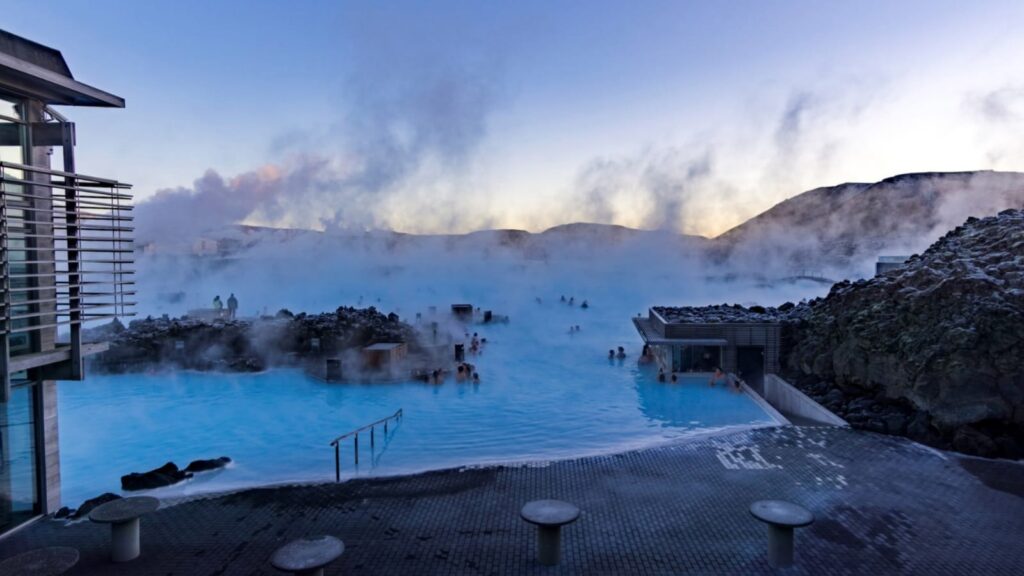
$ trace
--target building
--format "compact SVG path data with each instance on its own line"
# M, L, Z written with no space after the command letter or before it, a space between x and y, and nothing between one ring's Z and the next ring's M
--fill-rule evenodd
M748 312L734 317L725 314L696 317L683 311L695 310L669 307L651 307L646 318L639 316L633 319L634 324L652 355L665 371L682 372L711 372L717 367L726 372L735 373L754 386L758 386L766 373L778 373L781 324L766 318L764 322L751 322L757 315Z
M908 256L879 256L876 265L875 276L879 275L902 267L910 257Z
M404 343L377 343L364 347L362 350L363 364L364 368L374 370L389 370L396 367L398 363L406 357L408 353L408 346Z
M83 379L83 356L105 349L101 344L82 345L81 328L85 322L126 316L132 291L131 198L128 186L113 180L79 175L75 168L75 126L51 106L125 107L123 99L75 80L59 51L0 30L0 502L0 534L43 514L56 511L61 506L56 381Z

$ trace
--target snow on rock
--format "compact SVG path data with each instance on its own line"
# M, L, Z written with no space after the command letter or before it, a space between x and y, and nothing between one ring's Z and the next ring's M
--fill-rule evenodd
M1024 457L1024 210L1006 210L993 217L968 219L902 267L869 280L836 283L827 297L807 307L806 314L787 325L786 375L856 427L909 436L925 443L984 456Z

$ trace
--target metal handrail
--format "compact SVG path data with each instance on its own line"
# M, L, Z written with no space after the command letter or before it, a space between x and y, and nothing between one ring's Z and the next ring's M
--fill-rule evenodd
M5 168L28 171L38 173L74 178L78 180L86 180L98 183L98 185L112 186L122 188L130 188L130 185L113 180L71 173L37 166L27 165L6 161L0 161L0 168Z
M6 338L8 334L39 331L65 325L72 327L72 342L76 344L79 327L86 322L133 315L129 311L135 303L127 299L134 287L132 224L131 186L114 180L78 174L72 170L59 170L0 160L0 211L3 215L3 237L0 243L0 268L3 272L0 338ZM98 300L95 293L103 293L105 300Z
M340 481L340 442L349 437L354 437L354 456L355 464L358 465L359 459L359 452L358 435L360 431L370 430L371 451L375 445L375 426L383 424L384 429L385 439L387 438L388 430L388 422L392 420L400 422L403 416L403 409L399 408L394 414L381 419L336 437L336 438L329 443L334 448L335 456L336 481Z

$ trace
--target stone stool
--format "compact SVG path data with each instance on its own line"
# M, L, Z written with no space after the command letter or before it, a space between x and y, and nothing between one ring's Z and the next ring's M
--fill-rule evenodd
M784 568L793 565L794 535L794 528L807 526L813 523L814 517L811 512L799 505L784 501L776 500L761 500L753 503L750 507L750 513L759 520L768 524L768 563L774 568Z
M107 523L111 525L112 543L112 561L117 562L126 562L138 557L140 553L140 517L158 509L160 504L157 498L145 496L122 498L105 503L92 510L89 514L89 520L98 523Z
M560 558L560 532L563 525L574 522L579 517L580 511L575 505L566 502L555 500L539 500L529 502L521 509L521 517L527 522L537 526L538 546L537 559L541 564L551 566L559 564Z
M332 536L327 535L313 538L295 540L276 550L271 559L271 564L277 569L304 576L324 576L324 567L342 555L344 551L344 545L342 541Z
M76 549L68 547L48 547L30 551L11 557L0 562L0 574L7 575L46 576L56 576L65 572L76 565L79 559L79 553Z

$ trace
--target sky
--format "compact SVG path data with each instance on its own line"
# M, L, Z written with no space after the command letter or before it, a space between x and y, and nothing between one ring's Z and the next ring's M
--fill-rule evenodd
M413 232L459 232L498 227L538 230L566 222L590 221L713 236L803 190L850 181L874 181L900 173L989 169L1024 170L1024 34L1024 3L927 1L763 2L349 2L1 0L0 28L61 50L76 79L126 98L126 109L62 109L78 126L77 166L81 172L132 182L138 202L176 211L210 228L238 222L319 229L390 229Z

